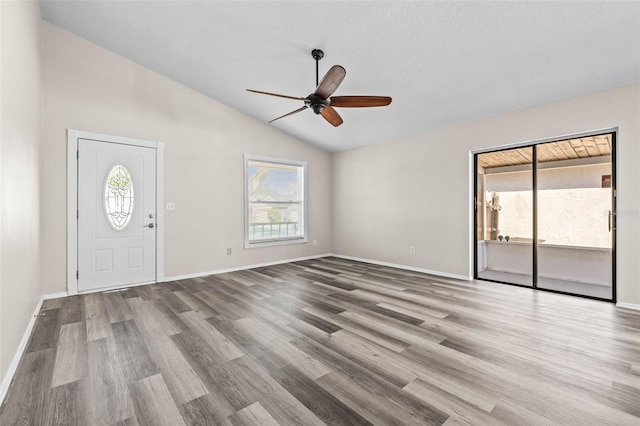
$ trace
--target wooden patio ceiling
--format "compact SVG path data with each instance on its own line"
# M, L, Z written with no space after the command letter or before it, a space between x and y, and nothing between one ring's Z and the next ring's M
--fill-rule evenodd
M611 155L612 150L611 143L611 134L602 135L579 138L537 145L537 161L540 163L554 161L605 156ZM532 147L527 147L487 153L478 155L478 165L484 168L491 168L524 164L531 164L532 160Z

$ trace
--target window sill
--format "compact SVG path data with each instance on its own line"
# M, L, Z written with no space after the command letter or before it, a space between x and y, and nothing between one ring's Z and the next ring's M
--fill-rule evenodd
M266 247L284 245L299 244L304 243L308 243L308 237L303 237L301 238L290 239L280 240L269 240L250 242L245 241L244 248L247 249L253 249L255 248Z

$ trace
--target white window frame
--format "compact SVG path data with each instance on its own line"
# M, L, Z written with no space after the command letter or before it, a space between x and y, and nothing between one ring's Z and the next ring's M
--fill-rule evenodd
M307 171L308 161L302 161L290 160L261 156L252 155L244 153L244 218L245 238L244 249L280 245L308 243L307 224ZM303 180L301 200L302 213L301 216L301 224L302 236L296 237L269 239L254 241L250 241L249 236L249 202L248 185L249 181L248 172L248 165L249 161L255 161L299 167L303 168Z

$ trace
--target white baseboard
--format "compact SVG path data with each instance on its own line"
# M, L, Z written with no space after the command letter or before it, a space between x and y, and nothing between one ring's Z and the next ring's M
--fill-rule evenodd
M231 268L188 274L165 277L165 282L185 279L196 278L200 277L244 270L269 266L299 261L308 260L332 256L332 254L322 254L297 258L287 259L259 264L247 265Z
M638 310L640 311L640 304L633 304L625 302L617 302L616 305L618 307L627 309Z
M33 314L29 322L9 367L0 385L0 407L3 402L19 363L25 350L42 304L46 296L42 296L37 304Z
M42 299L45 300L53 299L58 298L67 297L70 295L66 292L60 292L58 293L46 294L42 296Z
M374 264L384 266L407 270L417 272L438 276L455 279L467 281L471 281L473 277L463 275L447 273L447 272L438 271L421 268L398 264L357 257L341 255L339 254L332 254L329 256L350 260Z

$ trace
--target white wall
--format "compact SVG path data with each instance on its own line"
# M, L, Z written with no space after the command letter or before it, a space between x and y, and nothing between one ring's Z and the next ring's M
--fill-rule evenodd
M43 284L45 293L66 291L66 129L74 129L164 142L166 159L165 200L176 204L176 210L166 212L165 275L171 277L326 253L331 252L330 231L330 155L226 106L43 21L43 70L44 76L43 161L43 254L42 263L47 279ZM243 153L296 160L308 160L308 219L309 243L264 248L244 249L243 176ZM226 256L227 247L232 248L233 254ZM319 241L315 248L310 241L314 239Z
M0 4L0 163L0 381L5 376L40 297L39 270L39 222L40 218L39 195L39 153L41 114L40 29L40 15L38 2L2 2Z
M470 151L572 134L618 126L618 237L617 268L618 301L640 305L640 261L640 180L640 85L631 85L450 127L394 141L333 154L332 193L332 240L334 253L466 276L472 276L472 232ZM416 255L409 254L409 246L416 246Z

